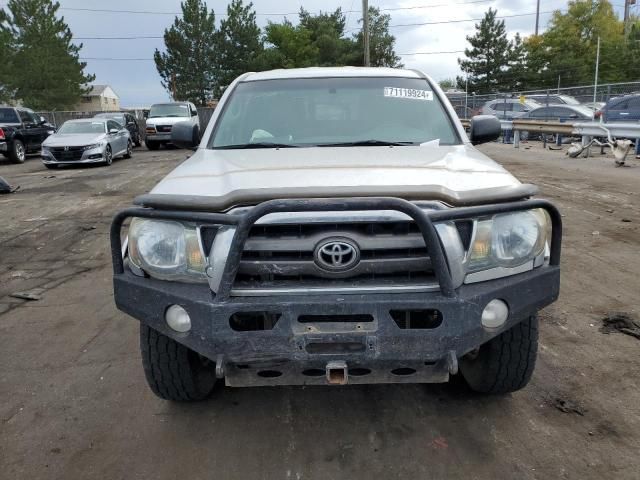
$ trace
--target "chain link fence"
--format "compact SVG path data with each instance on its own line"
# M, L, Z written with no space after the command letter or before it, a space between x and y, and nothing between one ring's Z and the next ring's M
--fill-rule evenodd
M489 101L496 99L526 97L529 95L567 95L575 98L582 103L589 103L594 101L594 85L581 86L534 90L505 92L489 94L477 95L472 92L447 92L446 94L460 118L470 118L478 113L484 104ZM640 81L638 82L616 83L610 83L598 85L595 91L596 102L606 102L612 98L633 93L640 93Z

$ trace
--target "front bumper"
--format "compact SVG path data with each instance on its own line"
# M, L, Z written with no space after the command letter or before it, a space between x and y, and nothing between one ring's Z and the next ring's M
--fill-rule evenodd
M44 150L41 151L41 157L43 164L56 165L90 164L95 163L101 163L105 161L104 156L104 148L103 146L83 151L81 157L78 159L68 159L63 156L56 157L52 152Z
M145 140L154 141L165 142L169 142L171 139L171 133L147 133L145 137Z
M350 373L368 371L367 375L349 377L349 383L445 382L457 369L457 359L556 300L559 293L560 274L559 265L562 224L559 213L549 202L534 200L487 206L424 211L404 199L378 199L281 200L262 203L242 215L232 215L137 208L126 210L117 215L112 225L111 237L114 268L114 294L117 307L152 328L216 362L230 386L302 384L326 384L324 376L309 376L308 372L323 372L329 363L342 362ZM265 297L243 297L230 295L242 251L250 228L259 218L272 212L358 210L393 210L401 211L412 217L422 231L440 287L437 292L365 294L288 295ZM543 207L549 212L553 225L550 264L513 276L454 288L444 252L434 226L435 222L520 210ZM220 288L215 295L208 285L175 283L136 276L123 263L120 233L123 220L135 216L201 221L237 226L236 235L225 266ZM425 328L402 328L392 317L391 311L440 311L441 323ZM510 307L507 322L498 329L485 329L480 322L483 309L492 299L502 299ZM274 314L278 319L273 328L239 332L231 319L235 314ZM191 331L179 334L166 326L165 313L171 305L181 305L191 317ZM318 321L300 320L302 315L315 317Z

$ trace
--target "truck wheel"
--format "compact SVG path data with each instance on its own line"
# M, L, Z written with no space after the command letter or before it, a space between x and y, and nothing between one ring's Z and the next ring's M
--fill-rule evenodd
M11 162L16 163L24 163L26 156L26 150L24 145L22 141L15 139L13 142L12 148L9 154L9 158Z
M141 323L140 334L140 345L143 365L146 378L151 390L159 397L166 400L179 401L196 401L205 399L212 393L216 382L215 369L215 364L192 350L164 335L146 326Z
M538 321L537 316L531 316L486 343L474 352L463 357L460 362L460 368L462 375L472 390L483 393L492 394L503 394L516 391L527 385L534 371L537 354L538 340Z
M158 150L160 146L160 145L158 142L149 140L145 140L145 144L149 151L150 150Z

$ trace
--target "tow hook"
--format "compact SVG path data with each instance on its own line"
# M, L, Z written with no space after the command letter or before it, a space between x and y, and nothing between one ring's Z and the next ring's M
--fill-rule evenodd
M345 361L333 361L327 363L326 368L326 373L327 383L334 385L346 385L348 382L348 370L347 365Z

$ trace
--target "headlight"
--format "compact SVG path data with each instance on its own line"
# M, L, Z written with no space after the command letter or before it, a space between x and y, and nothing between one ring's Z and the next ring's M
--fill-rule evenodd
M548 221L546 212L542 210L531 210L527 211L496 215L490 219L481 220L477 222L475 234L468 256L467 267L467 272L474 272L498 267L511 268L523 265L541 255L544 251L548 234Z
M101 143L96 143L98 144L94 144L83 147L83 150L89 150L98 148L102 147L103 144Z
M172 221L153 220L134 218L131 223L128 236L129 259L137 267L152 277L167 280L206 281L205 272L206 262L201 250L197 231L195 227Z

